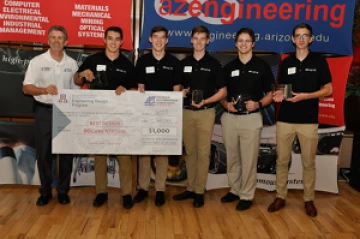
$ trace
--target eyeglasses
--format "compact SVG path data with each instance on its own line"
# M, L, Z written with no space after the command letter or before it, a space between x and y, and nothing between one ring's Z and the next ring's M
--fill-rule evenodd
M296 39L305 39L311 36L308 34L304 34L302 35L298 34L294 36Z
M253 42L250 40L239 40L237 42L241 43L245 43L248 44Z

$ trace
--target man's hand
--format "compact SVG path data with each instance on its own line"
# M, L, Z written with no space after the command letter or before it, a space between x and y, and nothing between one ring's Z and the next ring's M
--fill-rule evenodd
M46 88L45 89L46 94L55 95L59 94L58 93L58 90L56 86L52 84L50 85Z
M293 97L287 99L287 101L294 102L294 103L297 102L305 100L309 97L306 96L309 94L305 93L298 93L292 92L293 96Z
M187 93L188 95L190 91L190 87L187 88L182 90L183 97L186 98L187 97Z
M205 104L205 100L202 100L201 102L197 104L193 102L192 103L191 105L194 107L199 108L203 107L206 103Z
M259 107L259 106L258 102L257 102L250 100L248 101L245 102L245 103L247 111L250 112L257 110Z
M227 102L226 106L225 104L225 108L226 108L228 112L238 112L238 110L234 108L234 104L231 102Z
M116 91L115 89L115 94L118 95L122 95L120 94L126 91L126 88L120 85L121 86L117 87Z
M81 76L85 78L88 82L92 82L95 78L94 73L89 69L87 69L85 70L78 75Z
M280 90L277 90L279 91L275 91L272 95L272 98L274 102L282 102L284 99L284 92Z

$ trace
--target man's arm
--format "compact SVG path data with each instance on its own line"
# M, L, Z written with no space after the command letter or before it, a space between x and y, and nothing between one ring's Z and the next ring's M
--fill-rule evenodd
M331 95L333 90L332 85L332 83L327 83L329 84L325 84L320 90L314 92L306 93L297 93L293 92L294 97L288 99L288 101L293 102L298 102L304 100L314 99L323 97Z

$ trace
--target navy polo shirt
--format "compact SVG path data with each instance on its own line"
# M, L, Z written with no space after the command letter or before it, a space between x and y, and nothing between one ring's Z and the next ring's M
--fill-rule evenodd
M127 89L133 88L137 88L136 82L134 78L134 73L135 73L133 64L123 55L121 53L118 58L112 61L107 57L104 51L96 53L87 57L77 72L81 72L87 69L89 69L93 72L96 78L96 72L98 67L102 68L106 66L106 74L108 82L108 85L103 88L106 90L114 90L121 85Z
M203 90L203 98L206 99L214 95L217 91L225 86L224 78L223 77L221 64L214 58L207 53L206 53L203 58L198 61L191 55L187 57L181 61L183 73L183 88L190 88L190 90Z
M136 77L138 84L145 84L145 90L156 91L173 91L173 87L181 84L182 77L181 67L180 61L175 57L168 53L166 53L162 59L158 60L154 57L151 52L144 55L138 59L136 67Z
M310 52L304 60L302 61L296 58L295 54L292 54L283 60L280 69L278 83L281 84L292 84L292 92L298 93L314 92L320 90L322 86L331 82L331 74L326 59L317 53ZM305 100L293 103L294 102L284 101L281 104L278 116L278 121L293 123L318 123L318 107L319 99L311 99L309 100Z

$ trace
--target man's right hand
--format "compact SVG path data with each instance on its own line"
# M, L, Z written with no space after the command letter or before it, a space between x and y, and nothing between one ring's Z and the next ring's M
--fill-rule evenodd
M95 78L94 73L89 69L87 69L79 73L79 76L84 77L88 82L92 82Z
M226 108L228 112L235 112L239 111L235 109L233 103L231 102L227 102L225 106L227 106L224 108Z
M49 86L45 88L46 94L55 95L59 94L58 93L58 90L56 86L52 84L50 85Z

